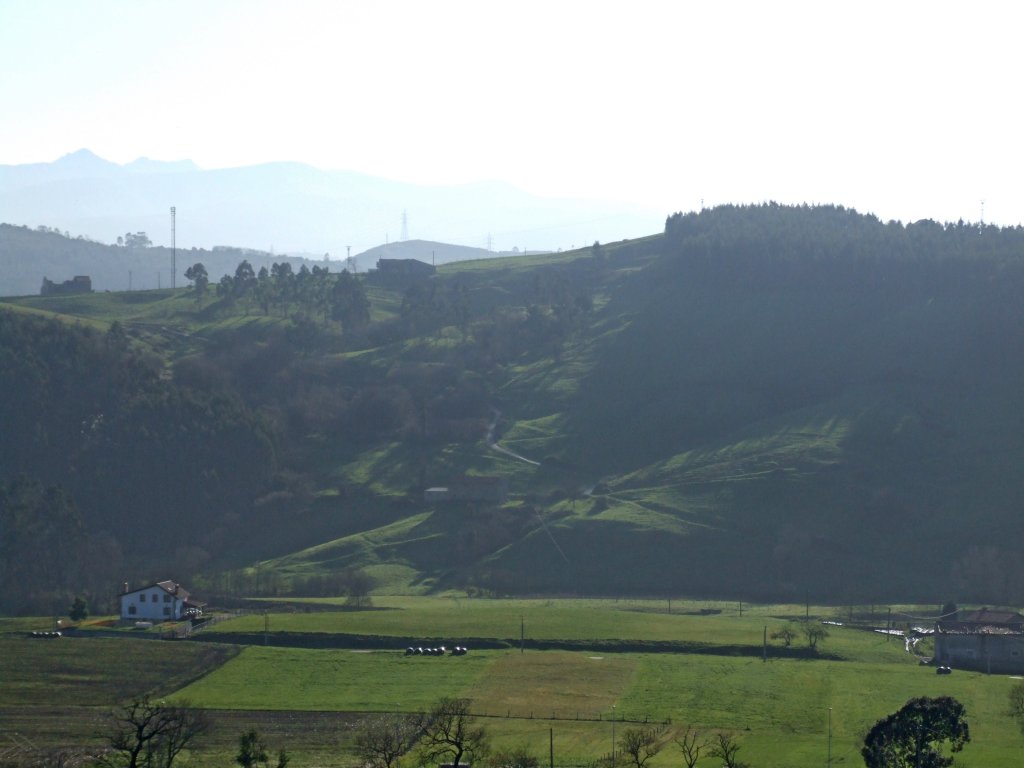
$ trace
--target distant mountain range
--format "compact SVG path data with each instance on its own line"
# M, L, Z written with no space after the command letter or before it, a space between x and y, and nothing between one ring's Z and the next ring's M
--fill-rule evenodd
M155 245L171 246L171 206L177 209L177 247L209 249L220 244L271 252L343 258L383 243L394 243L411 234L415 238L473 246L490 251L551 250L644 235L662 228L667 211L655 211L619 202L540 198L499 182L444 186L428 186L403 183L347 171L326 171L297 163L282 162L226 169L202 170L191 161L163 162L142 158L124 165L109 162L82 148L51 163L0 166L0 222L35 227L41 225L110 244L127 232L146 231Z

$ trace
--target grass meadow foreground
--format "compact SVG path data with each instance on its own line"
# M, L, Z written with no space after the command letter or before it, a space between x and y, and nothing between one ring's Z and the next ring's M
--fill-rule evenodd
M103 713L116 702L145 691L210 710L214 727L189 759L199 766L230 765L238 733L252 726L262 730L272 748L285 747L294 755L292 765L351 766L356 762L349 749L350 726L363 712L421 712L442 696L468 697L499 748L525 746L547 764L550 738L556 766L587 766L611 752L613 730L645 723L660 727L665 746L649 765L658 768L683 765L672 739L689 726L705 733L728 730L742 743L740 758L754 767L819 766L826 761L831 710L833 764L858 766L863 735L873 723L915 696L951 695L965 704L972 737L957 765L1018 766L1024 739L1007 713L1007 694L1015 679L959 671L942 677L904 652L902 640L832 625L816 657L785 658L776 653L763 662L759 651L766 626L769 634L804 607L735 605L676 602L670 615L664 601L480 600L433 598L380 598L372 611L339 611L319 600L316 612L242 616L216 626L209 636L259 631L261 644L66 638L58 641L31 640L0 622L0 725L0 749L21 738L45 745L92 743ZM527 639L575 641L573 650L521 650L514 644L457 657L407 656L395 640L412 636L517 640L521 626ZM282 634L329 632L380 637L377 649L275 647ZM613 640L692 644L699 652L622 652L611 650ZM721 762L708 758L698 764L711 767Z

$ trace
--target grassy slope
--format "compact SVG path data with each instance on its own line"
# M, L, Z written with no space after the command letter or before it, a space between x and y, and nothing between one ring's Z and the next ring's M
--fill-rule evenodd
M587 488L600 478L608 492L597 506L581 505L557 524L558 549L541 533L493 556L493 566L537 577L524 587L615 590L618 574L637 570L628 550L643 549L646 578L634 579L637 589L679 588L757 593L754 582L785 592L855 596L883 592L895 579L916 596L949 594L951 565L980 531L995 529L1012 535L1020 490L1006 483L1024 454L1011 421L1000 417L1024 407L1016 385L1024 376L1012 339L1021 314L987 306L986 289L975 286L950 295L886 293L863 297L843 289L809 292L708 287L674 280L659 262L639 263L641 271L619 270L606 283L611 298L597 313L590 334L556 360L537 361L513 371L503 391L521 419L506 432L508 445L534 456L554 455L577 469L564 480ZM985 522L964 532L963 517ZM999 311L1005 336L992 335ZM720 563L732 562L725 577Z
M379 510L384 527L357 531L265 562L285 575L309 575L351 565L369 567L387 592L459 585L468 577L498 589L601 593L701 591L738 594L817 594L852 600L891 594L895 583L905 595L939 600L951 595L951 567L968 544L1012 538L1022 492L1006 482L1024 457L1024 448L1005 414L1021 411L1022 363L995 335L984 291L946 296L883 291L868 302L841 289L799 293L782 288L755 290L696 284L673 272L660 237L605 246L602 260L591 251L447 264L440 276L465 281L476 309L529 303L532 282L559 269L592 282L595 311L555 356L527 355L487 375L501 416L501 445L542 462L539 468L492 452L482 442L443 446L429 457L434 478L466 472L503 474L511 478L515 503L501 519L411 507L398 524L394 512L425 458L413 447L391 442L357 454L341 445L325 444L316 459L320 487L354 486L367 493L338 505L338 512L370 521ZM214 319L191 313L192 299L163 292L17 300L22 306L138 324L153 348L172 359L189 353L197 340L166 329L176 327L201 337L227 336L250 324L282 321L255 316ZM424 360L458 347L460 334L453 331L353 354L371 370L384 371L402 359ZM371 286L375 318L393 316L401 301L397 293ZM1021 318L1002 318L1009 341ZM978 522L965 532L965 516Z
M967 297L977 327L957 327L957 298L882 299L880 306L861 307L856 297L840 294L716 293L660 278L660 237L651 237L637 250L605 246L606 263L595 289L595 311L586 330L574 336L556 357L523 357L494 378L496 403L502 408L501 445L543 463L540 468L498 456L481 444L453 445L431 457L438 477L465 471L505 474L520 497L539 505L520 537L474 553L477 577L500 589L614 592L624 587L632 591L708 590L758 594L752 583L796 596L808 591L852 599L882 593L896 577L915 595L935 598L934 548L945 562L939 583L947 583L957 550L949 546L965 506L1003 528L1017 496L1002 482L977 483L981 477L997 480L1013 471L1024 450L999 417L1021 397L1011 384L1021 373L997 348L977 347L982 297ZM299 574L337 565L396 566L380 573L386 590L460 583L466 572L445 558L457 529L450 516L424 520L420 512L411 537L405 525L350 537L269 563ZM477 304L514 300L538 268L590 265L591 251L447 265L443 274L468 281ZM418 456L399 443L345 459L339 476L383 496L404 490ZM400 355L429 356L442 337L371 351L375 365L387 366ZM902 518L908 533L878 535L880 522ZM595 497L572 502L567 497L598 485ZM637 570L634 550L644 549L644 568ZM736 561L724 578L720 562ZM978 378L976 365L992 374Z

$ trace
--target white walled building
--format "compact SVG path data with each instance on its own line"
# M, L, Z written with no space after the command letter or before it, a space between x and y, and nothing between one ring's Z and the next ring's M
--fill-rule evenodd
M128 591L127 582L124 591L120 596L120 616L123 621L155 621L178 620L186 616L189 611L199 609L201 605L191 602L187 591L174 581L166 580Z

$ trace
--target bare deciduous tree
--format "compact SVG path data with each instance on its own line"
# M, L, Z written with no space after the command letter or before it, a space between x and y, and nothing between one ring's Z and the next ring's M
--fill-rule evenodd
M631 764L637 768L645 768L646 763L660 751L661 746L658 741L658 732L652 728L627 728L622 734L619 740L620 751L629 758Z
M686 768L694 768L698 761L702 750L706 749L709 745L708 741L700 736L698 732L688 727L686 731L679 737L675 739L676 744L679 746Z
M184 702L178 705L170 705L160 701L153 702L147 694L133 699L127 704L111 713L109 730L103 735L108 745L107 751L97 762L109 768L171 768L176 758L193 740L207 729L208 725L204 712L192 709Z
M828 637L829 633L825 627L808 621L803 623L802 630L809 648L812 652L816 652L818 643Z
M423 723L418 716L393 714L379 714L363 718L356 726L354 736L355 751L364 765L370 768L394 768L401 757L412 749L421 735Z
M796 637L796 631L790 626L787 626L775 631L771 634L771 638L777 640L781 640L784 646L788 648Z
M464 759L468 757L470 761L475 761L486 756L488 745L486 730L481 726L476 725L476 719L469 711L469 699L444 697L438 701L424 719L421 729L421 755L423 762L436 764L443 763L449 764L455 768L464 764Z
M98 758L94 749L75 748L38 749L23 741L12 746L0 749L0 765L4 768L87 768L95 765Z
M713 738L708 755L722 760L723 764L723 768L747 768L746 764L739 761L737 756L740 746L736 738L733 734L726 732L720 732Z

